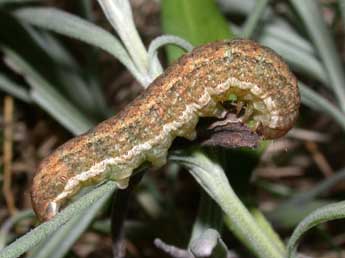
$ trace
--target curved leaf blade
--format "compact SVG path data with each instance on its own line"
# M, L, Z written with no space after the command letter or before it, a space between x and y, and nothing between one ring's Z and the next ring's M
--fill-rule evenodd
M68 206L54 217L53 219L40 225L18 239L7 247L0 251L0 258L14 258L18 257L33 247L59 229L63 225L68 221L74 217L87 212L88 208L101 199L106 195L111 194L116 188L116 182L110 181L88 193Z
M337 100L341 110L345 112L345 75L342 64L333 39L330 32L327 27L322 17L323 17L321 10L320 4L318 1L310 0L306 0L302 1L298 0L291 0L291 2L296 9L300 16L304 22L309 34L317 49L323 62L325 68L329 75L330 83L336 95Z
M302 235L310 229L322 223L329 221L345 218L345 201L331 204L318 209L313 212L309 215L297 226L288 242L288 258L292 258L296 257L296 252L299 240L301 239Z
M102 49L112 55L128 68L128 69L135 77L139 82L143 82L143 77L138 71L129 55L122 45L113 35L101 28L81 18L63 11L53 8L24 8L15 12L15 16L23 21L41 28L51 30L57 33L80 40L84 42Z

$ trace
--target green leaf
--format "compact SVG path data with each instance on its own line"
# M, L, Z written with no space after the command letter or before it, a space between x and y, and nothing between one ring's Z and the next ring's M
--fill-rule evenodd
M22 58L10 49L4 49L4 53L8 63L11 63L12 68L21 73L32 88L30 93L33 100L45 110L49 113L59 122L74 134L80 134L85 132L91 128L94 124L59 93L54 88L48 81L35 71L35 69Z
M108 200L112 191L109 191L97 201L88 208L86 213L79 214L73 218L64 225L50 237L41 242L27 258L60 258L64 257L82 233L86 230L90 223Z
M162 15L161 13L163 29L165 33L179 36L187 40L196 46L212 41L223 39L228 39L232 37L229 27L225 18L220 13L214 0L163 0L162 3ZM183 53L182 51L171 46L169 47L168 56L170 61L175 59Z
M158 50L161 46L166 45L174 45L182 49L187 52L192 51L193 47L190 42L187 41L177 36L167 35L157 36L154 40L152 40L149 46L148 54L149 64L150 62L149 69L150 75L154 78L161 74L163 71L162 65L160 63L158 59Z
M291 2L299 14L304 23L309 34L318 51L323 62L325 68L328 73L330 83L336 95L337 100L340 107L343 112L345 112L345 74L342 63L340 59L340 55L338 53L331 33L322 17L323 17L319 1L311 0L306 0L302 1L298 0L291 0Z
M243 32L242 34L243 38L251 38L254 32L258 25L259 21L262 17L264 12L266 9L269 3L269 0L257 0L255 7L252 12L251 12L244 25Z
M274 231L272 226L270 222L267 220L265 216L259 209L255 208L250 210L253 217L257 223L270 239L271 241L281 253L285 253L286 252L286 248L284 243L283 242L280 238L278 234Z
M143 43L135 26L131 8L129 0L120 0L122 1L114 0L97 0L108 20L115 30L120 37L122 41L139 71L143 74L147 74L148 68L148 58L146 49Z
M7 243L8 241L9 243L9 238L8 236L11 229L15 225L19 222L23 220L28 218L32 218L35 216L34 212L30 209L28 210L20 211L18 212L2 223L0 230L0 250L4 248Z
M103 198L103 197L108 196L116 189L116 182L110 181L95 189L85 195L68 206L60 212L51 220L40 225L29 232L23 236L19 238L7 247L0 251L0 258L14 258L18 257L45 239L74 217L81 215L79 214L87 213L89 208L96 202Z
M29 26L25 26L9 13L1 12L0 19L0 25L7 28L6 30L1 30L0 35L1 43L5 48L10 49L19 56L43 78L47 81L54 85L54 89L60 93L84 112L89 115L98 113L94 110L99 110L99 104L97 107L93 99L93 97L82 75L81 69L73 59L61 45L60 43L46 33L40 33L34 28Z
M100 27L69 13L52 8L23 8L15 12L15 15L21 20L44 29L51 30L57 33L77 39L102 49L113 55L115 57L123 64L124 64L139 82L145 83L145 79L142 74L138 71L129 55L120 42L111 34Z
M288 258L293 258L297 257L296 254L297 247L300 240L304 233L310 229L320 224L330 221L345 218L345 201L336 203L330 204L316 210L309 215L301 222L299 224L295 229L288 243Z
M334 119L342 128L345 132L345 114L342 112L335 106L322 96L303 84L302 82L299 82L300 94L301 92L302 103L313 109L324 113L328 115Z
M100 109L104 106L105 102L101 105L95 101L96 97L90 89L90 82L88 85L82 75L83 73L87 73L89 71L84 71L69 53L62 44L47 32L38 33L35 27L25 26L30 35L46 54L54 63L51 69L55 71L56 76L61 84L62 92L76 105L89 114L96 114L100 113Z
M8 94L13 96L25 102L30 103L32 100L30 96L29 92L25 87L20 85L13 81L4 74L0 73L0 89Z

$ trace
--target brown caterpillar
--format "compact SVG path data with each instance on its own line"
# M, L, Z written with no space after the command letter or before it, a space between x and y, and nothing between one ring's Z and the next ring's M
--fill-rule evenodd
M300 99L296 79L282 59L273 51L250 40L217 41L197 48L190 53L186 54L166 70L164 74L155 79L150 86L121 112L115 116L101 123L89 132L72 139L58 148L49 156L43 160L34 179L31 193L34 210L40 219L45 220L52 218L65 203L84 186L96 184L105 180L115 180L122 189L126 187L133 170L141 165L145 160L156 166L160 166L166 163L167 152L174 138L179 136L191 139L195 138L195 127L199 118L209 116L222 117L224 110L221 104L228 99L230 94L236 96L237 101L245 104L244 120L255 122L255 131L266 139L272 139L282 136L293 126L298 114Z

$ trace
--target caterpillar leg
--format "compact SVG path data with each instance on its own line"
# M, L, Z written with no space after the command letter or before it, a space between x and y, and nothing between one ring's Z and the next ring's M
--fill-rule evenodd
M116 180L115 182L119 189L126 189L128 187L129 181L130 178L128 177L129 178L125 178L120 180Z
M228 111L219 103L217 103L215 110L213 114L213 116L219 119L225 119L228 113Z
M254 125L253 130L256 132L258 130L262 127L262 125L260 121L256 121Z
M244 106L244 102L242 101L238 101L236 104L236 115L238 116L242 110Z
M252 128L252 131L257 134L262 135L263 125L261 121L255 121L255 123Z
M240 121L244 123L247 122L252 115L254 111L254 108L250 105L248 106L246 106L245 111L243 115L243 116L240 117Z
M224 120L218 121L212 124L212 125L208 128L212 130L213 129L217 127L221 127L232 123L237 123L241 122L239 118L238 118L233 114L228 112Z

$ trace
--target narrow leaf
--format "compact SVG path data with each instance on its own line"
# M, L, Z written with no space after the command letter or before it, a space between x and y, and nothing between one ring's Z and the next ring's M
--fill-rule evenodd
M299 86L302 99L302 103L313 109L324 113L328 115L334 119L342 128L345 132L345 114L332 104L326 99L312 90L301 82L299 82Z
M10 49L4 49L5 56L7 61L12 67L23 75L32 88L31 95L34 101L49 113L64 126L74 134L81 134L91 128L94 123L91 121L81 113L60 94L54 89L55 88L39 74L35 71L34 67L31 66L23 59Z
M138 69L142 74L146 74L148 69L148 59L147 52L143 43L135 26L131 8L130 4L128 0L99 0L98 2L107 18L114 28L119 35L122 41L125 45L127 49Z
M330 83L336 95L337 100L340 107L343 112L345 112L345 73L338 53L332 36L323 19L323 15L321 11L320 3L318 1L310 0L306 0L302 1L298 0L291 0L291 2L296 9L304 23L312 40L314 43L319 53L325 67L329 75Z
M87 213L89 207L104 196L111 193L115 190L116 184L112 181L110 181L88 193L68 206L54 217L53 219L40 225L21 237L1 251L0 252L0 258L14 258L18 257L33 247L56 231L69 220L76 216L83 213Z
M124 48L118 40L113 35L99 27L83 19L63 11L52 8L24 8L14 13L20 19L30 24L46 29L50 30L63 35L78 39L92 45L102 49L113 55L115 57L123 64L124 64L139 82L144 82L143 76L138 71L133 62Z
M345 218L345 201L331 204L318 209L313 212L309 215L297 226L288 242L288 258L295 258L297 249L298 243L305 232L314 227L320 224L330 221Z
M251 38L255 30L256 29L260 19L262 18L263 14L269 3L269 0L258 0L256 3L255 7L252 12L247 19L244 25L242 36L245 38Z
M9 241L8 236L13 226L20 221L27 218L32 218L35 216L33 211L30 209L28 210L20 211L15 214L8 219L1 225L0 230L0 250L4 248L8 241Z
M64 225L50 237L46 239L36 248L34 252L30 253L29 258L63 258L70 249L83 232L84 232L98 212L105 204L109 198L112 192L109 191L97 201L93 204L87 209L87 213L82 213L76 216L69 221Z
M0 89L8 94L13 96L25 102L30 103L32 100L30 96L29 92L25 87L18 84L10 79L4 74L0 73Z

